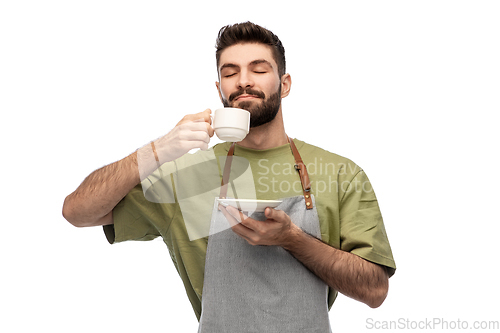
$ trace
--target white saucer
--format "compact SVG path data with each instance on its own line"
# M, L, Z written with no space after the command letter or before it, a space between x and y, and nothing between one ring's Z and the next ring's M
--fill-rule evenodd
M236 208L242 211L249 212L264 212L266 207L276 208L283 200L263 200L241 199L217 199L217 200L221 205L226 206L231 206Z

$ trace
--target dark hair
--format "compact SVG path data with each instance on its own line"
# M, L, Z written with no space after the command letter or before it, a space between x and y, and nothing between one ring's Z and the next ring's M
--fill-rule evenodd
M286 72L285 50L281 42L277 36L269 30L262 27L251 22L245 22L232 25L223 26L220 30L216 42L216 59L217 67L218 69L221 54L223 50L233 45L241 43L252 43L250 42L260 43L271 46L272 48L274 59L278 66L278 73L281 78Z

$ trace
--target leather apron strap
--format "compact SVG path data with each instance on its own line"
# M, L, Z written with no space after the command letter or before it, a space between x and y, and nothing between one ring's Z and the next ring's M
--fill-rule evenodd
M311 196L311 185L306 166L303 162L301 157L292 139L287 137L293 155L295 160L295 168L299 174L305 200L306 209L313 209L313 202ZM220 193L219 198L225 199L227 194L227 187L229 182L229 178L231 167L231 165L236 143L233 143L229 149L225 163L221 185L221 189Z
M235 142L233 142L228 152L223 172L223 176L221 184L221 188L219 198L222 199L226 199L227 193L227 189L229 181L230 172L231 168L232 160L235 148Z
M292 139L288 138L292 152L294 156L295 160L295 168L298 172L300 177L303 191L303 194L305 199L306 209L313 209L313 203L311 197L311 185L306 166L303 162L301 157Z

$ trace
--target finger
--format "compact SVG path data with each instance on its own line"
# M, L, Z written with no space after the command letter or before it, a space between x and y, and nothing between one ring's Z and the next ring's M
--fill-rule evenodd
M199 119L197 120L193 120L182 124L181 127L181 128L186 129L199 131L203 131L209 133L208 128L211 128L211 126L207 123L202 120L203 119Z
M211 123L211 119L210 114L211 116L211 111L210 109L206 109L205 111L194 114L189 114L184 116L181 121L179 121L177 125L180 125L188 122L197 121L206 122L210 124Z
M251 230L255 231L259 230L259 222L251 218L250 218L241 211L234 207L230 206L229 205L226 209L231 215L235 220L239 221L242 225Z
M191 131L187 133L186 133L183 135L182 136L183 139L187 141L200 141L198 142L209 144L210 142L210 138L209 134L203 131Z
M232 227L236 226L239 222L227 211L227 207L225 207L221 205L219 205L219 209L226 218L226 219L229 223L231 227Z
M226 207L226 211L236 220L239 222L242 222L246 217L242 212L235 208L231 206L227 206L229 207Z
M203 122L197 122L193 121L181 125L180 129L182 132L182 138L189 140L204 140L207 144L210 142L210 138L214 136L214 131L212 127L208 124Z
M266 208L264 213L265 213L266 218L271 219L272 219L273 213L273 209L269 207Z
M196 119L191 122L196 123L203 124L205 126L206 130L206 131L209 135L211 137L215 134L213 127L211 126L211 122L209 123L207 123L204 119L200 118L201 119Z
M234 233L235 233L250 243L251 237L253 234L254 236L254 231L250 229L241 223L237 222L239 221L227 210L235 209L233 207L229 206L226 207L219 205L219 208L226 218L230 225ZM239 216L239 213L235 215Z
M274 208L267 207L265 210L265 214L266 218L280 222L284 222L286 221L288 216L287 215L284 211L280 210L272 209Z
M209 137L213 137L214 133L215 133L213 127L212 128L211 124L206 124L207 129L209 136Z
M189 150L195 149L199 149L205 151L209 149L209 146L207 142L203 141L189 141Z
M210 114L211 116L211 111L210 109L206 109L205 111L198 113L186 116L187 118L187 120L205 122L211 125L211 119Z
M212 120L211 113L212 113L211 109L207 108L209 109L206 109L206 110L202 112L203 116L203 118L207 123L212 124Z

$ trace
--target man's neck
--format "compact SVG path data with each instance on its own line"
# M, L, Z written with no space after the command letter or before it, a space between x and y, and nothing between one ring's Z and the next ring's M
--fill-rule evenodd
M288 142L284 127L283 119L281 110L280 110L273 121L255 128L251 128L250 131L243 141L237 143L239 146L252 149L261 150L274 148L279 146L284 145Z

